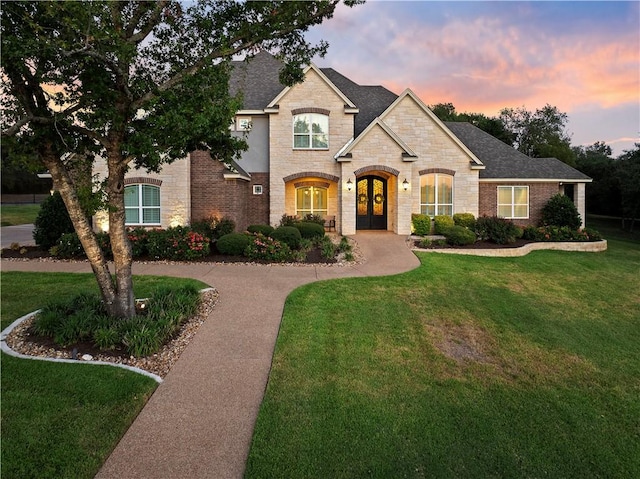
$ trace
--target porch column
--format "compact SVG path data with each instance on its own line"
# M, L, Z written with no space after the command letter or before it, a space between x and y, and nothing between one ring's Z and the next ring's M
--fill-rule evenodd
M585 183L576 183L574 190L574 203L581 217L582 221L582 227L586 226L586 192Z
M340 222L342 235L352 235L356 234L356 196L355 192L356 184L356 178L352 170L352 166L350 162L344 162L341 166L341 176L338 187L340 207ZM352 187L351 191L347 190L347 180L351 180Z

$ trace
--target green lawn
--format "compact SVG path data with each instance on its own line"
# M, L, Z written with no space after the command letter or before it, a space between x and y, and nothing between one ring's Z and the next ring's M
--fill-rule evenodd
M147 377L115 367L52 363L20 359L2 354L2 422L1 461L3 478L92 478L156 388L157 382ZM37 309L56 297L88 291L98 291L93 274L34 273L4 272L0 276L2 283L2 329L21 316ZM204 284L194 280L145 276L134 277L135 291L139 297L148 296L158 285L175 286L191 283L202 289Z
M480 258L429 253L419 254L423 266L407 274L384 278L349 279L311 284L296 290L287 300L267 391L258 417L246 473L246 478L465 477L640 477L640 243L612 240L606 253L535 252L522 258Z
M25 224L33 224L35 221L40 209L40 204L22 204L18 205L2 205L0 209L1 226L9 226Z

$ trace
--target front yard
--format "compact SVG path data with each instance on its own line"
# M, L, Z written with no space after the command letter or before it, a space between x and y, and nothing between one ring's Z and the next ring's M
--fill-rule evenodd
M611 241L606 253L535 252L518 259L461 257L421 252L422 267L412 272L389 278L352 279L312 284L296 290L287 301L267 392L259 415L246 474L247 478L274 477L640 477L640 246L635 242Z

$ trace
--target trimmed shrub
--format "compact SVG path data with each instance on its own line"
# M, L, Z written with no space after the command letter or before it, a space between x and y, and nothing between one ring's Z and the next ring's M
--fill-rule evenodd
M439 215L434 217L434 234L444 234L447 229L455 225L453 218L449 216L443 215Z
M300 231L296 227L290 226L280 226L273 231L270 236L274 239L278 240L285 243L293 250L298 249L302 238Z
M182 261L185 260L192 260L206 256L210 253L209 239L201 234L186 227L179 226L163 230L152 230L147 236L148 239L147 246L150 256L157 259L166 259Z
M487 240L499 244L510 244L515 242L517 238L522 237L523 230L509 220L499 217L495 217L482 216L476 220L476 235L482 240Z
M255 224L257 225L252 225L248 226L247 231L252 234L259 233L263 235L268 236L275 230L272 226L264 224Z
M250 241L250 237L248 235L241 233L229 233L219 238L216 243L216 247L221 254L238 256L243 255Z
M320 224L316 222L305 222L307 221L296 224L295 226L299 231L302 238L311 239L318 237L324 237L325 233L323 224Z
M453 215L454 224L458 226L462 226L474 231L476 221L475 216L471 213L457 213Z
M63 259L70 259L84 257L85 253L77 234L74 232L64 234L60 237L56 245L50 248L49 251L53 256Z
M216 240L225 235L233 233L235 230L236 225L232 218L224 217L218 221L214 228L213 235L210 240Z
M52 196L47 197L42 203L39 211L34 223L33 237L36 244L42 248L47 250L58 243L59 238L64 234L74 232L73 225L62 198L59 192L54 192Z
M568 227L577 230L582 224L581 218L573 201L565 195L560 194L556 194L546 203L542 210L542 226L549 226Z
M576 230L566 226L562 227L554 226L543 226L541 227L527 227L524 231L523 237L528 240L543 242L548 241L552 242L556 241L560 242L565 241L599 241L603 239L599 232L588 228Z
M293 215L288 215L284 214L281 219L279 225L280 226L294 226L301 221L299 219L297 216Z
M244 255L252 259L279 262L289 261L291 258L291 250L287 244L266 236L261 233L256 233L250 240L248 245L245 250Z
M215 215L207 218L200 220L191 223L191 230L195 231L208 238L212 241L214 241L227 234L235 232L235 223L230 217L224 217L220 220Z
M134 227L136 228L129 229L127 235L132 247L132 254L133 258L137 258L148 254L149 231L142 227Z
M415 213L411 215L413 230L416 235L425 236L430 234L431 230L431 220L430 216L422 214L417 214Z
M476 242L476 236L474 232L463 226L455 225L450 227L445 230L444 235L448 244L456 246L462 246L472 244Z
M314 223L319 225L323 227L324 230L324 225L325 221L323 216L321 215L308 214L303 217L302 222Z

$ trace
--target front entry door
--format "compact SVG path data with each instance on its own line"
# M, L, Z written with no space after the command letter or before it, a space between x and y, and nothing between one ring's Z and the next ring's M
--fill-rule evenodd
M371 175L363 177L357 180L356 194L357 196L356 200L357 214L356 228L359 229L387 230L387 181L383 178Z

